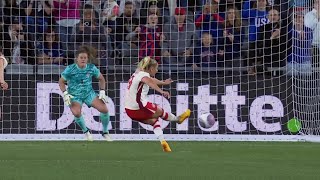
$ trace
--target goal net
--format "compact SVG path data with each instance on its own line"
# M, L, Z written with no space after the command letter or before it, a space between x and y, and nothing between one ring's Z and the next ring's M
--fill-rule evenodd
M107 81L108 108L111 116L109 131L115 140L155 140L151 127L131 120L124 111L124 97L128 80L142 57L150 56L159 62L158 79L172 78L174 82L169 86L162 87L171 93L172 97L168 100L151 89L148 99L178 116L189 107L193 113L188 121L181 124L171 123L160 120L167 140L205 140L290 141L305 140L306 135L319 135L319 76L318 41L317 10L319 2L267 0L245 0L241 1L227 0L86 0L6 0L1 3L1 44L4 56L10 61L5 71L5 79L9 85L9 90L1 92L0 140L80 140L85 137L80 129L74 122L74 118L69 108L64 104L63 95L59 88L58 82L60 75L66 66L75 62L77 49L83 45L90 45L95 51L89 62L98 66ZM87 126L94 135L94 139L101 139L101 125L98 111L84 104L82 110ZM197 119L204 113L211 113L217 122L210 128L201 127ZM93 88L98 91L98 83L94 79Z

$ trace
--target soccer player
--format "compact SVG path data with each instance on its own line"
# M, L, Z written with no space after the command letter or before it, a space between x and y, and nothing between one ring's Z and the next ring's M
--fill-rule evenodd
M2 89L4 90L8 89L8 84L5 82L4 77L4 70L8 64L8 63L2 52L2 47L0 47L0 84Z
M165 97L170 98L169 92L163 90L157 85L168 85L172 83L172 79L168 79L164 81L161 81L155 78L154 77L158 70L158 65L157 61L149 57L145 57L139 62L137 70L131 77L129 81L125 98L125 109L127 114L131 119L145 124L152 125L154 133L160 141L164 152L171 152L171 149L168 143L164 140L163 132L160 126L159 117L164 120L169 121L176 122L180 124L192 114L189 108L184 113L179 116L176 116L170 113L166 112L161 108L154 104L148 101L148 95L149 87L157 91Z
M73 64L68 66L61 75L61 77L59 80L59 85L62 92L63 90L65 104L69 106L75 118L75 122L80 126L88 141L92 141L93 140L92 136L89 131L85 124L85 121L83 117L81 112L82 104L84 103L90 107L92 106L100 112L100 119L102 123L103 127L103 134L104 139L108 141L112 141L108 131L108 126L110 118L106 105L107 101L105 93L106 80L95 65L88 63L89 57L93 57L91 47L81 46L76 55L76 62ZM92 85L92 77L98 78L99 82L100 91L99 96L94 92ZM68 85L68 89L66 89L66 82Z

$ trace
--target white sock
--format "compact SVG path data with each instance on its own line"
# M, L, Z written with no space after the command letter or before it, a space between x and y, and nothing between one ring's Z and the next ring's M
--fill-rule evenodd
M163 132L161 128L160 123L157 119L153 126L154 130L153 128L154 133L160 141L160 142L164 140Z
M178 117L171 113L168 113L163 110L161 117L163 120L170 121L178 121Z

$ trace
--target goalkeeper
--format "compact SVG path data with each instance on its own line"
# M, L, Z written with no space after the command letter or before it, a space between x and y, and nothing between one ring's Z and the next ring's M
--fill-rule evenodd
M82 104L84 103L90 107L92 106L100 112L100 119L102 123L103 129L103 134L104 139L108 141L112 141L108 131L108 126L110 118L107 107L106 105L107 101L105 93L106 80L95 65L88 63L89 58L93 57L91 47L81 46L76 55L76 62L73 64L68 66L63 72L59 81L59 85L62 92L63 90L65 104L70 107L71 111L75 117L75 121L81 128L83 132L86 136L87 140L92 141L93 139L91 134L86 126L85 121L83 117L81 112ZM98 78L99 82L100 92L98 96L94 91L92 85L92 77ZM68 84L68 89L66 89L66 84Z

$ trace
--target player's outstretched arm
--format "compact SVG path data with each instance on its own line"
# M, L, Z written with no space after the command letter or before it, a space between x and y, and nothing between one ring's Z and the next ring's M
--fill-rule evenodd
M141 81L146 84L153 89L160 93L165 97L170 98L170 93L166 91L163 91L154 81L154 80L148 77L143 77Z
M151 78L154 82L156 84L159 86L162 86L171 84L173 81L171 78L167 79L163 81L159 80L155 78Z

